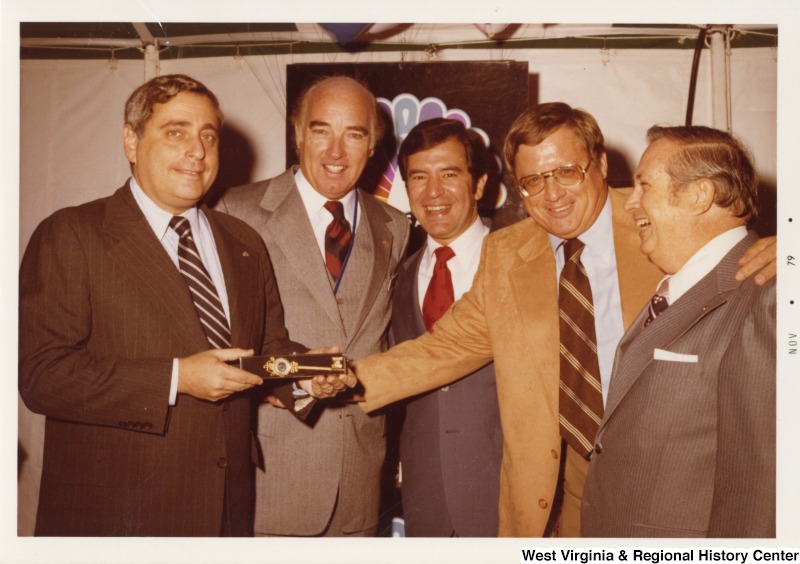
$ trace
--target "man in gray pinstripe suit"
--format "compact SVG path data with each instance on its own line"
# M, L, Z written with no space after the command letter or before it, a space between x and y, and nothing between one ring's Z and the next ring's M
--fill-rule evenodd
M126 104L123 140L133 177L111 196L57 212L41 223L28 245L20 270L19 387L26 406L46 416L44 461L35 534L49 536L207 536L252 534L251 399L244 391L262 383L261 379L225 363L256 352L286 352L305 348L288 340L283 314L266 251L257 233L239 220L197 205L212 183L218 170L218 137L223 118L216 97L204 85L182 74L156 77L136 90ZM178 234L168 226L175 215L189 221L194 244L220 303L229 329L229 348L212 348L188 287L179 270Z
M736 281L737 261L756 238L744 227L756 211L757 184L752 163L745 149L729 134L706 127L652 127L648 133L649 144L636 171L636 187L625 205L640 229L641 251L667 274L650 303L628 329L619 345L604 415L597 437L582 502L582 536L626 537L770 537L775 535L775 280L757 287L751 279Z

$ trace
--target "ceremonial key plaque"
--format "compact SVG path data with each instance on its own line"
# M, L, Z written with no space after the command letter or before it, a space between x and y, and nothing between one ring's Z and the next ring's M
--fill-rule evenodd
M282 379L305 378L316 375L343 374L347 372L347 360L344 354L318 353L307 353L303 354L277 355L245 357L239 359L239 367L264 379Z

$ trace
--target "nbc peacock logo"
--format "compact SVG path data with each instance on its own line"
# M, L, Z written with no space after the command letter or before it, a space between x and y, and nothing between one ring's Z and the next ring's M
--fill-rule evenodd
M470 128L479 134L487 147L491 144L488 135L480 128L472 127L469 115L461 109L448 109L443 101L434 97L428 97L420 101L414 94L404 93L397 96L391 101L381 97L377 98L379 106L389 117L394 125L394 129L397 142L395 152L391 157L374 193L379 198L406 213L410 212L410 207L405 186L399 171L397 150L402 142L411 130L419 123L437 117L461 121L465 127ZM499 208L505 203L507 195L507 189L502 183L499 187L497 202L494 207Z

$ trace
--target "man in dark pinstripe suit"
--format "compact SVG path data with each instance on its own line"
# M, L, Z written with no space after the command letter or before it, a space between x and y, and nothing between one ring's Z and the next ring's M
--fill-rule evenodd
M20 275L20 392L28 407L47 416L43 468L36 535L110 535L185 536L246 535L252 532L251 400L245 391L262 383L261 379L225 363L259 350L298 350L301 346L288 340L274 278L263 243L257 233L240 221L197 204L213 182L218 169L218 137L223 118L216 97L203 84L183 75L159 76L135 90L126 104L123 140L133 177L111 196L54 213L37 228L23 258ZM212 348L189 289L178 268L178 236L169 223L174 215L188 219L195 245L221 303L230 332L229 348Z

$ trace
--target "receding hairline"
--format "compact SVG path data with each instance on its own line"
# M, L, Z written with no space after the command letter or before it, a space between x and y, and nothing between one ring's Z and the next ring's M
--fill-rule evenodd
M313 82L303 90L299 102L291 116L291 122L295 135L296 143L302 135L302 131L307 122L310 123L307 115L308 109L315 96L323 94L329 89L334 92L340 92L343 87L357 92L362 96L362 100L367 107L368 130L371 138L371 147L375 146L383 136L384 129L377 100L367 86L353 77L341 75L323 77Z

